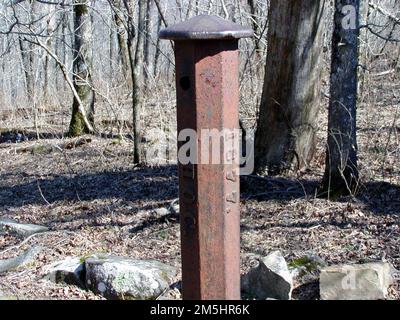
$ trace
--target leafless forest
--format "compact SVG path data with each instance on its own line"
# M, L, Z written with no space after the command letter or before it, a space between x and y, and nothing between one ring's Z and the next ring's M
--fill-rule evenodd
M52 282L45 278L47 265L69 256L85 257L97 252L109 253L140 259L155 259L180 268L180 246L176 136L175 60L172 42L160 40L157 35L161 29L200 14L216 15L253 29L255 37L240 40L240 121L242 130L255 136L256 169L253 175L241 176L241 270L244 274L254 265L256 256L280 249L290 267L307 255L318 256L329 265L345 263L359 263L386 260L400 271L400 2L396 0L319 0L312 4L297 0L2 0L0 4L0 218L48 227L47 231L23 238L6 229L0 229L0 261L18 256L30 248L41 248L30 264L0 274L0 291L18 299L102 299L101 296L72 285ZM357 27L347 47L353 52L333 51L338 39L335 6L360 2ZM312 270L308 276L294 281L293 299L319 299L318 270ZM341 75L340 53L352 58L354 72ZM334 129L348 134L339 151L333 151ZM338 120L334 100L342 96L349 108ZM271 103L272 99L282 108L290 123L283 126ZM334 89L349 79L356 89L349 93ZM400 299L399 285L394 284L389 291L389 299ZM169 292L170 297L180 299L180 290L176 287ZM343 169L336 172L333 163L344 163ZM357 109L357 117L346 116Z

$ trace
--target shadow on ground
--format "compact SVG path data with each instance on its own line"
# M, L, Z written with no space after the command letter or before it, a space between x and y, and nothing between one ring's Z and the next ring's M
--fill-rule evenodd
M320 181L303 179L294 179L278 177L266 177L264 178L244 177L241 182L241 193L242 199L254 199L260 201L280 200L284 202L302 198L307 199L312 199L318 196L318 189L320 185ZM400 185L390 183L381 181L369 181L362 184L360 191L355 198L349 197L341 197L335 201L344 203L351 202L355 200L364 203L369 210L378 215L385 215L400 214Z
M60 175L56 174L46 179L38 179L34 176L30 176L21 171L20 176L24 182L10 186L0 184L0 208L17 207L32 204L45 205L47 202L51 204L58 201L88 201L106 199L120 199L126 201L161 201L176 198L178 194L177 166L173 166L147 167L137 168L131 171L101 172L73 175ZM283 202L303 198L311 199L315 197L319 182L314 180L301 180L278 177L257 178L253 177L241 177L241 197L244 202L251 199L258 201L266 201L275 200ZM384 182L369 182L364 185L361 193L357 196L357 200L362 201L372 211L377 214L400 214L400 186ZM6 173L0 176L0 181L6 181L9 174ZM346 202L350 201L348 197L336 201Z
M176 197L178 192L177 177L177 171L176 166L164 166L166 167L151 168L145 167L136 169L131 171L99 172L87 174L69 175L55 175L46 179L38 179L22 173L20 175L28 181L11 186L0 186L0 207L18 207L33 204L51 204L58 201L88 201L106 199L120 199L129 201L160 200ZM0 181L4 180L8 174L0 175Z
M0 144L3 143L18 143L26 141L32 141L40 139L59 139L64 137L64 135L63 134L59 134L47 132L40 132L38 135L37 133L33 131L23 130L8 130L6 131L0 131Z
M8 130L2 131L0 127L0 144L7 143L18 143L28 141L35 141L41 139L47 140L54 139L61 139L67 137L67 132L63 133L47 132L40 132L38 133L34 131L30 130L20 129L12 130ZM125 134L121 135L112 133L100 132L96 135L105 139L119 139L122 137L128 140L133 140L132 134Z

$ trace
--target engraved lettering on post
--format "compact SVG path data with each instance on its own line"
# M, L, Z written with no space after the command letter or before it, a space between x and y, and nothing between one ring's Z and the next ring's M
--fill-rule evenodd
M237 181L237 175L236 175L234 170L230 170L232 171L228 171L226 175L226 179L230 181L235 182Z
M231 192L228 196L227 194L226 200L227 202L236 203L237 203L237 193L238 192L235 191Z

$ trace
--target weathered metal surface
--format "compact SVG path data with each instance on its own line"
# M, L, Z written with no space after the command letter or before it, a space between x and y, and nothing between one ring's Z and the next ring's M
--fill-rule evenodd
M253 30L223 19L217 16L199 15L186 21L161 30L159 34L160 38L174 40L183 40L226 39L236 39L248 37L253 37Z
M217 31L221 39L225 37L225 31L232 32L237 30L236 37L240 34L239 28L234 29L231 23L227 24L229 28L224 29L222 25L211 24L212 28L204 21L209 18L202 17L186 22L201 21L187 30L183 30L184 23L177 28L172 27L161 36L182 40L186 34L186 41L176 41L175 45L178 133L186 129L194 129L197 133L196 164L182 164L178 158L179 178L179 188L181 223L181 237L183 298L207 300L212 299L240 299L240 230L239 165L238 161L211 163L201 162L206 147L212 158L213 148L209 142L204 143L206 138L201 135L202 129L213 129L220 133L227 129L239 129L238 105L239 101L238 60L238 39L225 39L215 42ZM220 156L222 160L227 150L223 139ZM231 161L240 156L237 151L230 154ZM230 138L238 144L238 137L233 134ZM200 28L213 37L208 40ZM179 148L186 142L179 142ZM219 21L212 17L210 21ZM204 38L198 38L201 33Z

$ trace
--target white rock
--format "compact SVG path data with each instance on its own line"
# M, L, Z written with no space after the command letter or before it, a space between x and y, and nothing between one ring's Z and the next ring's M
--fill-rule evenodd
M58 261L50 265L45 268L47 274L46 278L56 283L63 283L75 285L82 287L86 286L85 285L85 263L80 258L72 257L68 257L62 261Z
M33 234L38 233L44 232L48 231L48 228L43 226L31 224L25 224L19 223L13 220L5 218L1 218L0 221L0 228L6 228L10 230L12 232L18 235L23 237L27 237Z
M97 254L85 260L86 272L86 284L87 288L98 294L110 299L138 299L142 300L155 299L168 288L171 281L178 271L175 268L157 261L149 260L137 260L121 257L109 255L101 255Z
M320 296L322 300L374 300L385 299L387 296L387 291L389 286L393 281L392 275L393 269L389 263L383 262L378 262L374 263L370 263L353 265L339 265L322 268L320 276Z
M251 270L245 275L242 278L241 284L243 292L259 299L266 299L271 298L281 300L290 300L293 286L293 282L292 277L285 260L280 251L274 251L266 257L259 259L259 265Z

